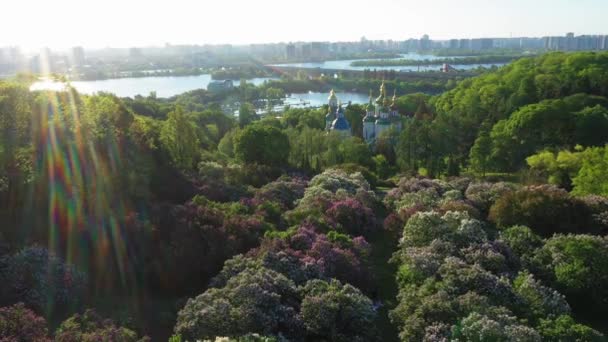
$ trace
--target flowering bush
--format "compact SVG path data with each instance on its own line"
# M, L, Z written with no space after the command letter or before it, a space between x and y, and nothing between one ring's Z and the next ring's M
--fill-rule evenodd
M588 235L557 235L547 240L544 246L538 250L535 260L538 266L549 273L559 291L569 296L575 296L576 300L575 304L592 306L600 312L608 312L608 289L605 285L608 281L608 243L608 238Z
M365 206L356 199L349 198L344 200L333 203L332 205L325 213L331 223L340 231L348 233L352 235L366 235L373 231L376 225L374 213L371 209Z
M389 191L384 200L387 207L392 208L398 208L397 202L401 201L404 195L423 191L428 194L432 194L437 197L440 197L450 186L444 182L439 180L424 178L402 178L399 182L396 188Z
M282 273L299 284L315 278L326 279L335 278L343 282L352 284L362 289L368 289L371 283L370 272L367 258L370 251L370 247L363 237L351 238L346 237L330 240L328 235L318 233L307 227L300 227L294 234L284 239L267 239L263 241L262 245L256 253L263 261L264 266Z
M473 206L467 202L461 200L452 201L442 202L440 206L436 210L441 213L445 213L450 211L461 212L467 212L470 217L477 219L482 219L481 214L478 209Z
M175 207L172 214L175 226L170 228L166 238L161 241L171 250L167 263L171 265L170 271L175 282L181 284L188 284L189 288L193 290L205 286L210 277L220 270L225 260L237 254L245 252L258 245L259 239L268 228L267 224L256 216L243 215L238 212L244 209L239 206L228 208L224 205L216 208L213 203L199 203L195 200L184 205ZM192 262L196 260L204 260L204 262Z
M509 275L517 271L520 266L519 261L516 256L512 252L510 248L499 241L490 241L492 242L487 242L475 244L465 249L461 250L463 257L469 264L476 264L495 274L502 275L500 274Z
M343 190L352 195L354 195L359 190L370 191L370 186L361 173L355 173L349 174L341 170L334 169L330 169L316 176L310 181L309 188L313 188L317 187L334 193L339 190Z
M515 225L526 225L541 236L550 236L555 233L566 232L584 232L589 229L588 225L591 221L591 214L582 202L572 197L564 190L548 185L541 186L529 186L516 191L506 193L496 201L490 210L489 219L500 227L506 228Z
M563 295L552 289L544 286L529 273L525 272L521 272L513 283L513 287L518 295L525 300L527 308L526 312L529 317L534 320L549 317L554 317L570 313L570 307Z
M385 219L383 223L383 228L387 231L392 233L396 235L400 235L403 231L404 223L397 214L393 213L390 213Z
M19 303L8 307L0 308L0 341L12 342L25 341L35 341L39 342L52 341L48 336L48 331L45 319L36 315L33 311L27 309L23 303Z
M187 340L216 338L214 336L238 336L250 333L257 333L276 336L280 334L293 337L301 335L303 326L299 313L300 298L294 283L283 275L274 271L262 267L254 269L246 268L241 272L230 278L222 288L212 288L195 298L189 299L187 303L179 312L174 332Z
M314 340L342 341L346 342L353 341L372 341L377 339L374 327L374 322L376 315L371 300L354 287L348 284L342 285L339 281L333 280L329 282L318 280L312 280L306 284L302 290L303 298L301 306L301 316L309 339Z
M307 182L306 180L296 177L290 178L286 177L282 177L275 181L267 184L256 191L254 197L253 196L254 205L259 205L265 202L270 201L278 203L283 210L289 210L294 208L296 201L303 197Z
M428 212L420 212L411 217L406 224L403 232L403 236L400 241L402 248L426 246L436 239L442 239L446 241L451 241L459 245L466 246L470 244L485 241L487 238L481 222L470 218L466 212L448 212L442 215L434 211Z
M436 207L439 203L440 196L436 189L432 188L428 188L418 191L419 192L406 193L401 196L399 200L395 201L394 205L396 210L400 211L406 209L414 207L421 208L418 210L430 210Z
M240 172L240 166L234 165L224 166L216 162L208 161L204 161L198 164L199 172L199 177L196 181L197 192L202 195L214 201L223 202L234 201L246 194L246 190L242 183L235 183L230 181L228 175L234 174Z
M556 318L542 319L538 328L538 329L542 336L544 341L549 341L553 342L562 341L589 341L596 342L605 341L605 336L601 333L589 327L582 324L576 323L572 317L568 315L563 315Z
M461 295L471 291L487 297L492 305L503 306L513 309L518 309L522 301L515 293L508 279L491 273L476 264L472 265L468 264L462 260L454 257L448 257L438 271L443 281L443 287L449 289L450 293Z
M594 195L589 195L581 198L580 199L582 202L591 213L592 217L592 224L597 227L600 232L604 233L608 232L608 198L600 196Z
M516 317L505 315L499 315L492 317L473 312L452 328L452 336L455 341L506 341L541 342L541 336L537 331L529 327L519 324Z
M15 254L6 256L0 259L0 298L11 303L22 302L36 310L42 312L46 310L65 310L69 308L75 308L79 306L85 289L85 275L77 270L74 266L65 263L58 257L41 247L28 247Z
M542 239L529 228L524 226L514 226L500 232L500 240L510 247L513 252L520 258L525 265L529 265L536 249L542 246Z
M468 187L465 192L466 199L470 200L481 212L487 213L496 200L506 193L514 191L518 188L514 183L499 182L497 183L471 183Z
M76 342L119 341L123 342L150 341L147 337L139 339L135 332L125 327L117 326L110 320L101 318L94 310L89 309L82 314L77 314L66 320L60 325L55 334L55 341L60 342Z

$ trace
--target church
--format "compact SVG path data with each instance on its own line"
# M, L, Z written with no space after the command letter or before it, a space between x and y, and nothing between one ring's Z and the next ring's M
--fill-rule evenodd
M338 99L333 89L332 89L329 96L328 101L329 108L328 113L326 116L326 131L333 131L338 133L344 137L348 137L352 136L352 131L350 125L348 121L344 115L344 110L341 103L338 103Z
M402 119L398 112L396 104L396 91L393 95L391 103L386 95L386 88L383 81L380 88L380 95L374 100L371 91L369 101L366 107L366 115L362 118L363 138L368 144L374 144L377 138L384 132L392 128L398 131L402 130ZM341 136L346 137L352 136L352 131L349 123L344 115L344 110L339 102L333 88L328 99L329 110L326 116L326 130L338 132Z

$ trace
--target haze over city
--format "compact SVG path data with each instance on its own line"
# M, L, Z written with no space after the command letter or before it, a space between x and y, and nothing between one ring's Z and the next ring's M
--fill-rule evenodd
M160 1L88 1L64 0L52 1L25 0L10 2L0 23L0 31L12 33L0 36L0 46L15 45L34 50L44 46L59 49L80 46L87 48L120 47L162 45L168 42L175 44L242 44L299 41L354 41L364 36L370 39L391 39L400 40L419 37L427 33L434 39L489 37L549 36L575 32L579 34L606 34L605 15L608 11L608 2L601 0L547 0L529 1L467 0L456 2L448 0L408 1L383 0L373 1L326 1L316 0L294 3L277 0L247 1L211 1L177 0L167 4ZM27 24L22 21L24 17L28 18Z

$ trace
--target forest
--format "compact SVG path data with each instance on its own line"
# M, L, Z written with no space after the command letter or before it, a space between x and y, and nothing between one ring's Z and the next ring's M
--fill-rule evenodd
M419 86L397 81L386 82L388 92L408 92L395 101L403 120L403 130L386 130L371 146L361 139L365 106L352 104L344 108L354 136L346 138L324 130L327 109L286 109L260 117L251 102L298 85L328 87L339 84L377 89L378 80L340 81L278 81L257 87L244 84L223 95L197 90L166 99L149 97L120 98L108 93L81 95L75 90L30 92L24 80L0 81L0 301L0 340L5 341L438 341L606 341L608 305L608 53L577 52L526 57L473 78ZM227 95L240 100L239 116L225 115L221 105ZM427 85L436 91L417 92Z

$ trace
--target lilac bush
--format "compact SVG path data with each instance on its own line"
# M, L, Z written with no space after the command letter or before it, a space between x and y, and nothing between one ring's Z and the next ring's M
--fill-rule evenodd
M81 314L76 314L61 323L55 334L55 342L90 342L105 341L138 342L150 341L148 337L139 338L135 332L127 328L121 326L117 326L112 320L102 318L94 310L90 309Z
M42 342L52 341L48 336L47 324L44 318L37 315L33 311L29 309L22 303L18 303L8 307L0 307L0 341L7 342L31 341Z
M287 177L282 177L275 181L267 184L255 192L253 199L253 205L259 205L268 201L277 202L283 210L289 210L294 208L295 202L304 196L304 192L308 182L304 178L295 177L291 178Z
M223 288L211 288L195 298L189 299L185 306L179 311L174 332L189 340L215 338L215 336L227 336L231 337L254 333L276 336L280 334L293 337L300 336L303 328L302 320L299 314L300 297L294 283L283 275L263 267L255 269L246 268L241 272L229 279Z
M371 301L356 288L348 284L344 285L335 279L329 282L318 280L312 280L302 288L303 298L301 306L301 315L309 340L324 340L340 342L373 341L377 339L377 334L374 328L374 322L376 314Z
M471 183L465 191L465 197L469 200L480 210L487 213L490 208L499 197L506 193L517 190L518 186L512 183L503 182L493 183L481 182L483 183Z
M80 304L85 290L86 278L84 274L71 265L66 263L56 255L41 247L28 247L12 255L4 256L0 261L0 282L2 286L0 290L0 298L10 303L23 302L28 306L40 312L47 310L65 310L71 308L77 308Z
M338 231L344 232L353 235L366 235L374 231L376 226L376 220L373 211L354 198L349 198L344 200L335 202L330 207L325 213L330 223L334 225Z

